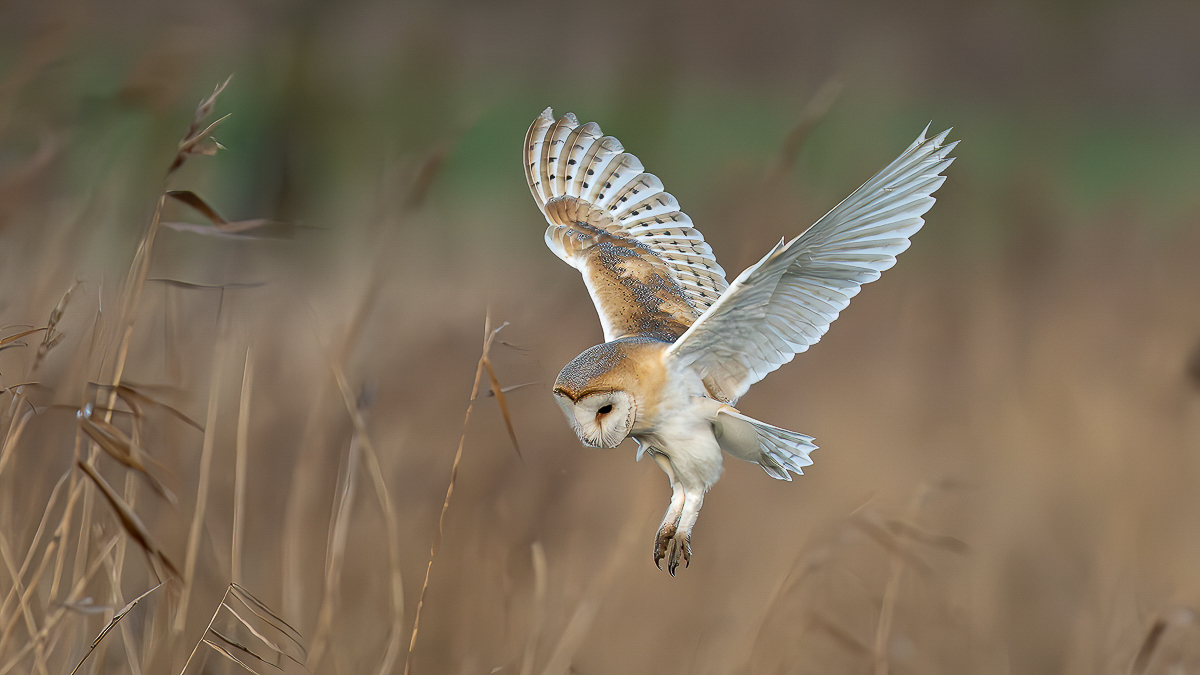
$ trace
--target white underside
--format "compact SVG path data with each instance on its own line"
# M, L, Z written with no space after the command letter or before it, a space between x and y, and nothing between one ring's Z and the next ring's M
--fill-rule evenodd
M638 443L638 458L648 451L668 476L673 491L671 504L663 520L663 526L674 524L684 536L690 534L707 491L720 478L723 468L723 451L737 458L757 463L774 477L790 481L788 470L800 473L800 467L811 464L807 453L814 448L810 437L774 427L745 416L730 406L707 396L700 376L689 368L678 368L668 379L669 385L658 400L640 408L631 435Z

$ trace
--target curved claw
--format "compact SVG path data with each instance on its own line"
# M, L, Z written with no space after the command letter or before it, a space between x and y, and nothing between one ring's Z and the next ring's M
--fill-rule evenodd
M653 552L654 561L657 568L661 570L661 561L670 555L670 547L674 540L674 536L676 532L676 526L673 523L669 524L664 524L657 533ZM670 569L670 562L668 559L668 565Z
M662 569L661 563L663 559L667 559L667 570L671 576L675 576L679 563L683 562L686 568L690 566L691 551L690 546L690 534L681 531L673 524L662 526L657 534L654 549L654 560L657 568Z
M686 568L690 566L690 559L691 555L690 546L690 535L679 532L677 532L676 536L671 539L671 551L668 566L668 570L673 578L681 558L684 563Z

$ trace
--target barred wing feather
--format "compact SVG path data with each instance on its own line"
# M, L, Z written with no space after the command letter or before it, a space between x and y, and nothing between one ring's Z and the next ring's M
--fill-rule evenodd
M944 144L948 130L927 140L928 127L904 153L795 239L777 244L764 258L741 274L728 289L672 346L668 355L699 372L713 397L734 403L753 384L817 342L864 284L877 279L910 244L909 238L922 227L924 215L935 201L931 195L946 180L941 174L954 160L946 156L958 143Z
M572 113L555 120L549 107L531 125L525 141L525 172L533 197L549 223L545 242L559 257L581 271L604 325L606 341L625 334L653 332L644 317L655 312L669 314L678 326L663 336L673 340L720 297L729 285L708 244L657 177L645 172L638 158L625 152L618 139L604 135L596 122L581 125ZM660 308L653 299L645 305L648 292L663 301ZM638 280L630 280L636 266L640 271ZM652 280L645 280L648 268L653 268ZM645 306L623 306L635 301ZM629 290L633 285L641 289L636 293Z

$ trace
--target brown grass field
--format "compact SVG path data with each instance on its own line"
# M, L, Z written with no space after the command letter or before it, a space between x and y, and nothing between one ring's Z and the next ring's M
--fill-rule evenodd
M72 3L0 7L0 673L86 673L579 673L1165 674L1200 672L1200 103L1200 10L1180 3L914 3L904 12L855 1L839 8L754 2L728 15L714 2L614 6L632 27L596 47L604 62L581 66L548 44L607 10L524 1L505 9L467 2L244 5L205 0L191 7ZM784 484L733 458L704 504L689 566L673 579L652 564L652 536L671 493L661 471L627 444L610 451L582 448L548 393L560 366L602 338L579 275L544 249L541 220L520 174L520 143L528 123L549 104L599 122L660 176L705 234L731 279L782 237L795 235L899 152L931 118L963 141L925 227L894 269L866 288L818 345L760 383L738 405L748 415L815 436L820 447L808 474Z

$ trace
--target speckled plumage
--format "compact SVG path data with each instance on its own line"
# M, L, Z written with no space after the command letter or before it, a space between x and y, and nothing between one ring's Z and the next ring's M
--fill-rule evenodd
M943 143L947 132L930 139L923 133L903 154L797 238L781 243L729 285L706 242L659 180L594 123L581 125L571 113L555 121L549 108L533 122L525 141L525 172L533 198L549 223L544 240L555 254L580 271L600 317L605 342L583 352L563 368L553 388L555 399L583 444L611 449L630 436L638 443L638 459L647 452L669 477L673 497L655 540L655 564L666 558L673 576L680 561L690 562L690 535L706 493L722 474L722 452L760 465L771 477L787 480L811 463L812 438L749 418L732 406L747 388L819 340L862 285L876 279L909 244L909 237L921 228L955 143Z

